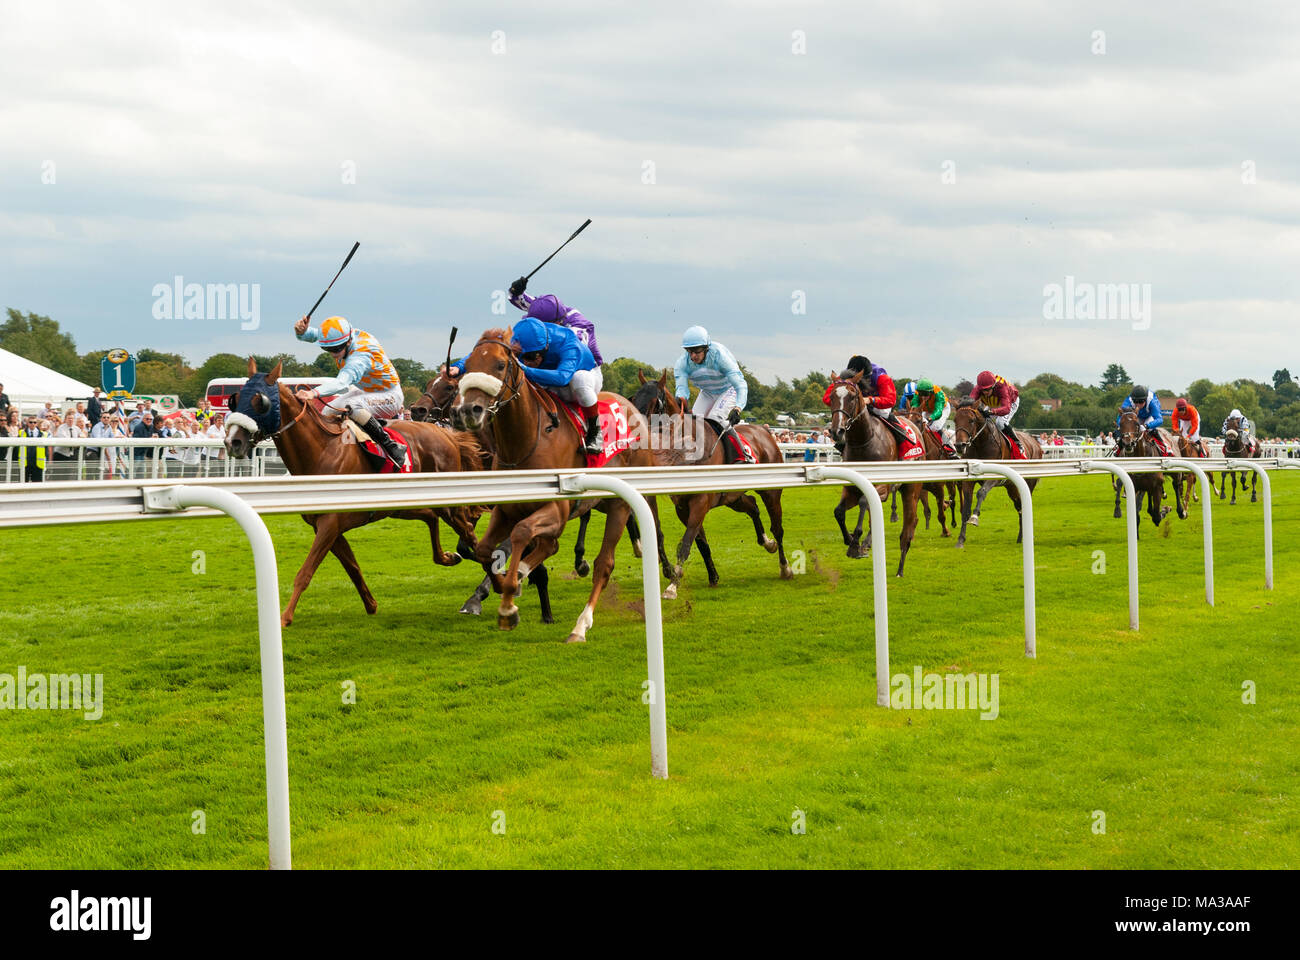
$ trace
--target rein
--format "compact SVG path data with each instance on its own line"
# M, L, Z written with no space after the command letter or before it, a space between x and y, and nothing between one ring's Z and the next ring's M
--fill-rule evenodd
M504 340L493 338L485 338L478 341L470 353L479 346L490 343L501 345L505 348L509 364L506 376L513 374L513 382L502 384L510 389L510 395L503 400L498 397L485 409L485 414L488 419L498 457L504 447L498 434L496 414L521 395L520 380L526 385L533 386L528 380L509 345ZM502 469L513 469L530 459L540 444L542 422L541 411L547 412L553 424L546 432L558 427L558 418L553 407L546 399L538 395L539 414L533 443L527 453L514 462L499 461ZM534 387L535 393L542 393Z

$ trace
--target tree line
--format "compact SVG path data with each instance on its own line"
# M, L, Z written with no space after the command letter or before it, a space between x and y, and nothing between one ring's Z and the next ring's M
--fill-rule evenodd
M1084 431L1093 434L1114 428L1116 411L1132 387L1132 380L1121 364L1111 363L1094 386L1081 384L1044 372L1017 386L1022 400L1015 424L1025 429ZM1219 384L1205 377L1193 381L1180 393L1151 385L1168 412L1177 396L1184 396L1199 408L1206 435L1215 435L1230 410L1237 407L1256 424L1258 436L1300 438L1300 385L1285 367L1273 372L1271 382L1241 379ZM93 386L100 382L100 364L109 347L79 352L74 340L51 318L8 308L6 321L0 325L0 347ZM246 376L248 357L227 353L214 354L193 367L179 354L144 348L135 351L138 394L176 394L185 406L197 405L211 379ZM802 414L824 414L822 397L830 381L827 374L814 371L788 382L778 377L775 384L764 384L742 365L750 393L745 416L754 421L774 423L778 415L789 415L800 421ZM639 386L638 370L657 378L661 367L624 356L602 366L605 389L631 398ZM330 377L337 369L329 355L322 351L309 363L287 354L253 357L263 371L281 362L285 377ZM413 358L392 357L409 405L436 373L440 359L427 366ZM943 385L954 400L971 392L970 378L951 386ZM922 370L914 376L895 376L898 385L926 374ZM1044 410L1043 402L1060 400L1060 409Z

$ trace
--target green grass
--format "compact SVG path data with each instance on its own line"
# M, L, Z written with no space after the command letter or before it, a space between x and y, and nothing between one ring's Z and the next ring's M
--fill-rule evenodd
M296 867L877 867L1294 868L1300 865L1295 617L1300 610L1300 477L1274 475L1276 591L1263 590L1261 504L1214 505L1216 607L1203 603L1200 514L1142 533L1142 631L1127 631L1125 535L1103 477L1047 480L1036 491L1039 659L1023 657L1021 566L1013 510L996 490L964 551L921 529L903 580L889 579L892 669L998 673L1001 716L982 721L976 711L896 711L875 707L870 562L845 559L831 513L837 492L823 488L786 492L786 548L806 551L808 573L783 583L741 514L716 510L707 523L723 583L711 591L694 556L679 601L664 603L670 781L650 779L639 561L621 543L615 576L586 645L562 645L590 583L558 576L570 563L573 527L552 564L556 625L541 626L531 589L516 632L495 629L495 597L479 620L455 613L478 577L469 566L433 569L424 525L387 520L350 536L380 609L368 618L337 562L327 559L285 635L294 863ZM135 524L0 531L11 597L0 613L0 671L104 673L106 705L101 721L57 711L0 711L0 867L265 867L266 829L261 709L251 557L241 533L227 520L167 520ZM296 517L270 517L284 598L311 533ZM898 525L889 525L887 561L896 566ZM191 573L193 550L206 551L206 574ZM1093 550L1106 551L1107 573L1093 575ZM357 704L341 703L344 680L356 682ZM806 813L807 834L791 834L794 810ZM1245 680L1256 683L1258 703L1241 703ZM191 812L202 809L207 833L191 832ZM491 832L495 810L505 811L506 834ZM1106 834L1092 832L1094 810L1105 811ZM682 529L673 517L666 528L674 545Z

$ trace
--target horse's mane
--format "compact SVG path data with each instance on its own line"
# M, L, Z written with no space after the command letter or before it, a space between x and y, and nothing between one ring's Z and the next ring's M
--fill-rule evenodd
M480 342L487 340L496 340L509 342L511 332L512 328L509 327L505 328L492 328L484 331L480 338Z
M968 396L962 398L957 405L957 409L967 408L975 406L975 400Z

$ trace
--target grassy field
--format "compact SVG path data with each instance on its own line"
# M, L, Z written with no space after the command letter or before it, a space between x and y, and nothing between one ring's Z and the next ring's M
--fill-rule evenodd
M530 589L516 632L495 629L495 599L479 620L455 613L478 577L472 568L433 569L424 525L387 520L350 536L381 609L368 618L337 562L328 558L284 635L295 867L1049 867L1053 868L1300 867L1297 618L1300 608L1300 477L1274 475L1276 591L1263 590L1261 504L1214 505L1216 607L1203 603L1200 513L1142 534L1142 631L1127 631L1125 536L1104 477L1044 481L1036 499L1039 659L1023 657L1020 555L1010 503L996 490L963 552L932 530L917 534L904 580L889 579L892 671L997 673L1001 712L991 721L970 710L887 710L875 706L870 562L845 559L832 516L834 488L786 492L786 548L804 551L807 573L785 583L740 514L713 512L707 525L723 584L709 590L695 556L679 600L664 604L670 781L650 779L640 567L625 543L587 645L560 644L586 597L589 582L552 577L557 624L543 627ZM261 707L250 552L233 521L168 520L137 524L0 531L10 597L0 612L0 673L103 673L106 707L96 722L69 711L0 710L0 867L265 867L266 833ZM270 517L284 596L311 539L296 517ZM887 559L893 572L899 526L890 524ZM568 568L572 530L552 569ZM1258 702L1243 704L1243 682L1254 682ZM342 703L345 681L355 682L356 705ZM792 833L795 811L803 811L806 833ZM1106 573L1094 574L1096 550L1105 551Z

